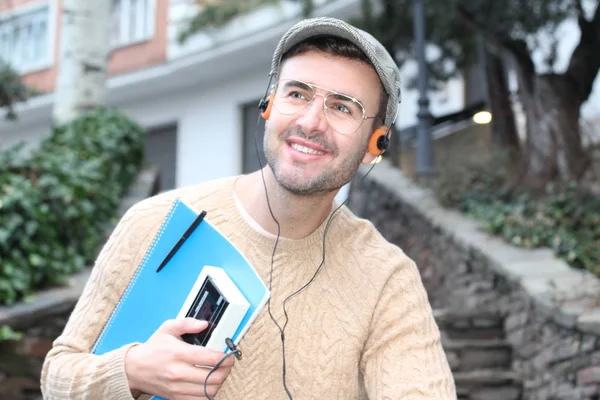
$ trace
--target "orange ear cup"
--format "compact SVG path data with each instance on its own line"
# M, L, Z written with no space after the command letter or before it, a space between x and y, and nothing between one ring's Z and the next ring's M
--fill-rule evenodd
M375 130L372 134L369 141L368 148L368 152L374 156L378 156L383 153L386 149L380 149L377 144L380 137L385 136L387 132L387 128L384 126Z
M273 94L270 94L267 98L266 103L267 101L267 106L265 110L261 114L262 118L263 118L266 120L268 120L270 116L271 111L273 104Z

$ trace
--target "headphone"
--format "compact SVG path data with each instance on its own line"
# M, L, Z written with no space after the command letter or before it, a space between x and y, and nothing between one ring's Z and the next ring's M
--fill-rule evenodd
M389 145L389 135L390 129L384 126L381 126L374 131L371 135L368 144L368 152L372 155L377 157L383 154ZM273 101L274 97L272 93L267 96L267 97L260 100L258 107L261 111L261 117L266 120L268 120L270 116L273 105Z

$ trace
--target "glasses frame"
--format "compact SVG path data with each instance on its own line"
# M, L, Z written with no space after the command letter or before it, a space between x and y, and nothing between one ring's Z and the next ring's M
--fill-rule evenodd
M272 85L271 93L273 94L273 105L282 115L293 115L308 109L312 104L317 95L322 96L323 98L323 112L330 126L337 132L343 135L351 135L358 131L366 119L375 119L378 116L367 116L365 108L362 102L354 97L340 92L309 83L296 79L287 78L285 79L281 79ZM362 116L358 121L359 123L356 129L350 132L343 132L335 128L330 121L326 105L328 96L332 94L343 96L357 103L362 108ZM277 92L279 86L282 81L290 81L299 83L305 85L313 90L314 95L306 105L305 107L297 111L290 113L283 113L274 105L276 104ZM319 93L314 89L318 89L328 92L325 94Z

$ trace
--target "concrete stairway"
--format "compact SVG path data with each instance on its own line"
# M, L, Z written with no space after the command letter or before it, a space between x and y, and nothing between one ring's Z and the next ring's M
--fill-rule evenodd
M519 379L511 370L512 351L511 347L504 339L503 318L493 313L484 311L448 310L435 310L434 314L442 334L442 342L455 379L459 400L522 400L522 385Z

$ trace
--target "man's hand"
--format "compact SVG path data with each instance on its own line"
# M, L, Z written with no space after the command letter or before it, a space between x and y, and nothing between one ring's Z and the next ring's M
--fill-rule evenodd
M205 321L201 321L189 318L167 321L149 338L147 342L133 347L128 351L125 360L125 368L132 393L141 392L173 400L207 399L204 390L204 382L211 369L198 366L215 366L226 354L183 342L180 336L186 333L197 333L203 331L209 324ZM233 357L229 357L218 369L211 374L207 383L207 392L210 396L214 396L229 373L234 363Z

